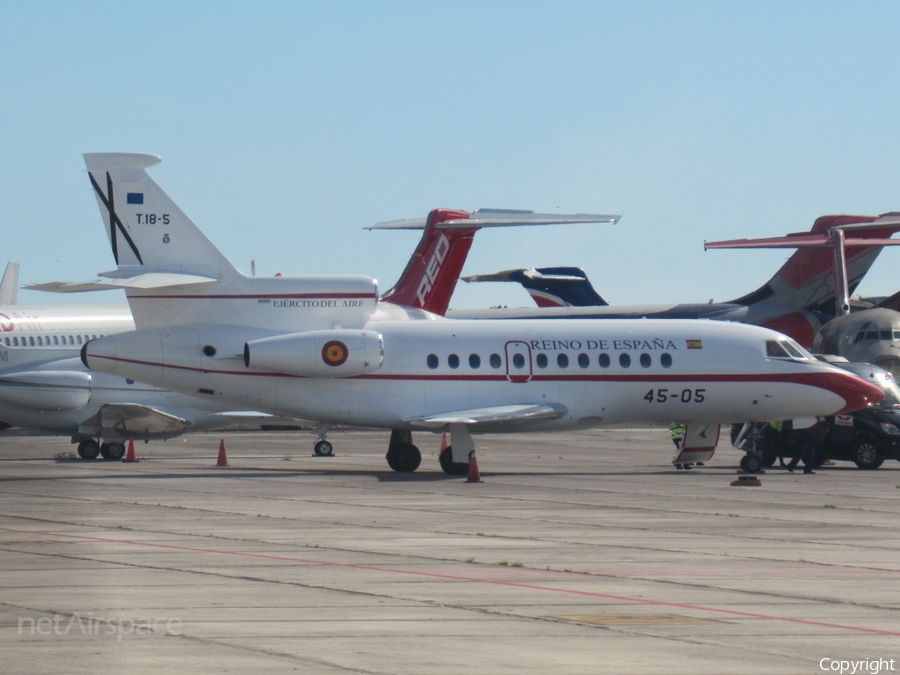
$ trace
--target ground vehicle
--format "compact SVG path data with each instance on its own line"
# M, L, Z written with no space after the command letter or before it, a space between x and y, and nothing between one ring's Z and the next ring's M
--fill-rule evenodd
M885 398L878 404L856 412L823 418L828 431L815 449L814 463L818 466L827 459L854 461L860 469L877 469L887 459L900 460L900 387L889 371L871 364L834 362L833 364L854 373L879 386L885 391ZM781 431L768 424L754 425L733 425L731 442L747 452L741 461L741 468L754 473L764 466L771 466L780 457L792 457L801 452L802 437L786 423Z

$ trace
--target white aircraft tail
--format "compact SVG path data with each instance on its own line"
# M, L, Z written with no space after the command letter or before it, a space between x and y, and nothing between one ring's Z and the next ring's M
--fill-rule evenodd
M43 290L74 292L104 288L125 288L137 328L196 324L264 326L274 330L306 331L341 326L348 328L362 326L375 309L378 294L375 280L362 276L250 277L242 274L144 170L161 162L156 155L132 153L87 153L84 158L118 268L100 275L101 280L82 284L45 283Z
M15 261L9 261L6 268L0 284L0 306L11 306L17 304L17 295L19 279L19 263Z
M191 274L219 279L238 276L239 272L234 266L144 170L161 162L159 156L136 153L85 153L84 158L103 219L114 257L120 271L119 277L150 272L162 272Z

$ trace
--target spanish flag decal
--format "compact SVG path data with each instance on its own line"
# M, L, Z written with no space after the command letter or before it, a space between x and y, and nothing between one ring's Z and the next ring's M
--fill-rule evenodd
M346 362L348 355L348 349L343 342L337 340L333 340L326 343L323 347L321 352L323 360L328 366L339 366Z
M686 339L686 345L687 349L702 349L702 340L696 339Z

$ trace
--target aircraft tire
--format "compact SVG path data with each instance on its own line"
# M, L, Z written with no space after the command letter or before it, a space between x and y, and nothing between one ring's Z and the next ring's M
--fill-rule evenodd
M92 460L97 458L100 453L100 447L98 443L92 439L87 439L82 441L78 444L77 451L79 456L84 459Z
M315 443L314 447L314 451L315 455L320 457L331 456L333 453L333 447L331 443L324 439L321 439Z
M439 455L440 466L445 473L452 476L468 475L469 463L457 463L452 461L452 447L448 445Z
M741 468L750 473L757 473L762 469L763 463L759 455L755 454L746 454L741 461Z
M389 466L395 471L403 473L412 472L418 468L421 462L421 454L418 448L414 445L410 443L400 443L389 447L386 457Z
M107 454L103 456L105 459L114 460L119 460L123 458L127 449L124 444L119 442L113 442L111 443L105 444L107 448Z
M871 470L879 468L884 460L878 456L877 448L871 438L867 437L862 437L854 443L852 454L853 460L860 469L867 470Z

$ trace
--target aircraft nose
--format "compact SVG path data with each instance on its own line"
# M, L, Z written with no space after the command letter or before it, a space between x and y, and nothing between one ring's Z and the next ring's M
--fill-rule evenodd
M865 408L870 405L880 402L885 397L885 392L879 387L849 372L837 370L828 374L828 378L826 388L843 398L846 406L834 414L850 413Z

